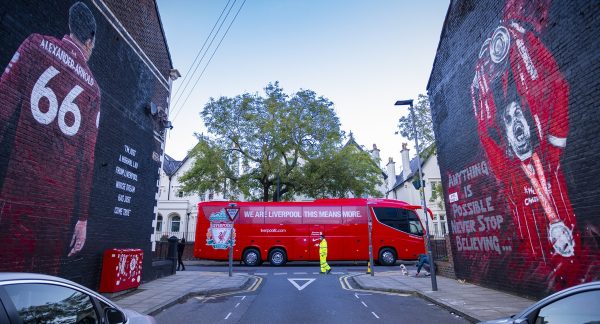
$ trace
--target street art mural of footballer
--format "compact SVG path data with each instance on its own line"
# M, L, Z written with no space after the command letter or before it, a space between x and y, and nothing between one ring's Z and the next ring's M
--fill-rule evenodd
M0 256L4 268L0 270L41 272L55 274L59 272L61 257L72 257L81 251L85 244L94 162L94 154L100 115L100 89L87 63L95 46L96 32L96 22L93 14L85 4L78 2L70 6L68 23L69 33L61 39L34 33L24 40L3 72L0 82L0 157L0 244L18 248L0 249ZM74 216L78 219L73 229Z
M518 241L514 245L518 254L526 257L520 260L512 259L510 265L527 264L531 267L524 269L511 278L517 283L526 276L540 280L547 280L550 290L557 290L579 283L586 262L580 252L581 240L561 164L561 157L566 146L569 133L569 86L551 52L547 49L538 36L547 21L549 1L534 2L543 5L534 18L528 19L527 5L519 1L507 1L503 20L481 47L475 67L475 74L470 91L479 137L491 170L500 185L512 216Z

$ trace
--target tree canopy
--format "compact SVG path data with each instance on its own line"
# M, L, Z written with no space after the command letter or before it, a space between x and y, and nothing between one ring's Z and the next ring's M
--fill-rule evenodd
M419 94L417 102L414 106L416 135L414 130L410 113L406 116L400 118L398 127L401 135L410 140L414 140L417 134L421 151L419 153L421 158L425 159L436 153L437 148L436 147L432 121L429 97L427 95ZM439 209L444 209L443 198L444 197L443 190L441 183L437 183L432 189L432 196L429 201L436 203ZM420 183L420 177L417 173L413 182ZM419 188L423 194L423 188Z
M209 136L197 135L199 141L189 154L196 160L193 167L180 178L187 193L208 191L223 192L228 199L236 199L240 195L249 200L290 200L297 196L312 198L381 195L376 189L381 171L368 154L359 148L341 145L345 137L331 101L310 90L301 90L291 95L286 94L276 81L267 85L264 95L246 93L233 97L211 98L200 113L208 130Z
M412 119L410 113L406 116L400 118L398 127L401 135L409 140L414 140L417 133L418 135L419 145L422 152L427 149L436 151L434 146L435 140L433 128L433 124L431 114L429 97L427 95L419 94L416 104L414 104L415 121L416 135L413 129Z

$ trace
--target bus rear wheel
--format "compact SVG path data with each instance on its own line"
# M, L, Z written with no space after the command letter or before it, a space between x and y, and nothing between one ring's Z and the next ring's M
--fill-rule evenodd
M275 248L270 252L269 257L269 261L271 265L276 266L280 266L284 265L287 261L287 257L286 253L283 249L279 248Z
M396 254L394 250L390 248L385 248L381 250L380 249L379 258L379 263L384 266L391 266L395 264L396 262Z
M260 253L257 249L251 248L245 251L243 255L243 261L245 265L250 266L258 266L260 263Z

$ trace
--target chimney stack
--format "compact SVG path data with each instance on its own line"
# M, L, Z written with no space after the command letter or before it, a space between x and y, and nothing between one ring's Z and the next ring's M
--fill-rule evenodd
M407 147L408 143L402 143L401 158L402 156L402 174L405 181L407 179L411 172L410 167L409 149Z
M396 181L395 164L392 157L389 157L389 160L386 166L386 170L388 175L388 190L391 190L395 184Z
M371 152L371 157L376 163L379 168L381 164L380 154L380 150L377 148L376 144L373 144L373 148Z

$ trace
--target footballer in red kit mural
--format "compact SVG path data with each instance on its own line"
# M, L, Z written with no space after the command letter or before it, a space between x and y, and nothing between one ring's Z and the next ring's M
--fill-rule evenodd
M56 274L60 267L60 258L64 255L71 257L79 253L85 244L94 162L94 154L100 115L100 89L87 63L95 46L96 34L96 22L93 14L85 4L77 1L69 10L69 33L61 39L33 33L22 42L2 74L0 81L0 156L0 242L4 246L18 246L14 249L0 249L0 259L10 261L2 263L0 270L42 272ZM78 219L75 226L70 228L74 218ZM62 241L56 237L66 237Z
M566 146L569 130L569 85L552 55L539 38L545 19L528 19L525 10L527 6L519 1L508 1L505 8L504 19L483 44L480 51L471 88L471 98L479 136L491 169L500 184L512 215L519 242L514 242L518 249L513 251L527 257L514 262L520 264L514 266L524 271L514 277L515 281L524 280L525 276L548 280L549 288L556 290L579 283L575 278L581 278L580 268L583 264L579 253L581 238L576 226L576 219L571 203L561 165L561 157ZM535 17L547 16L547 0L544 9Z

